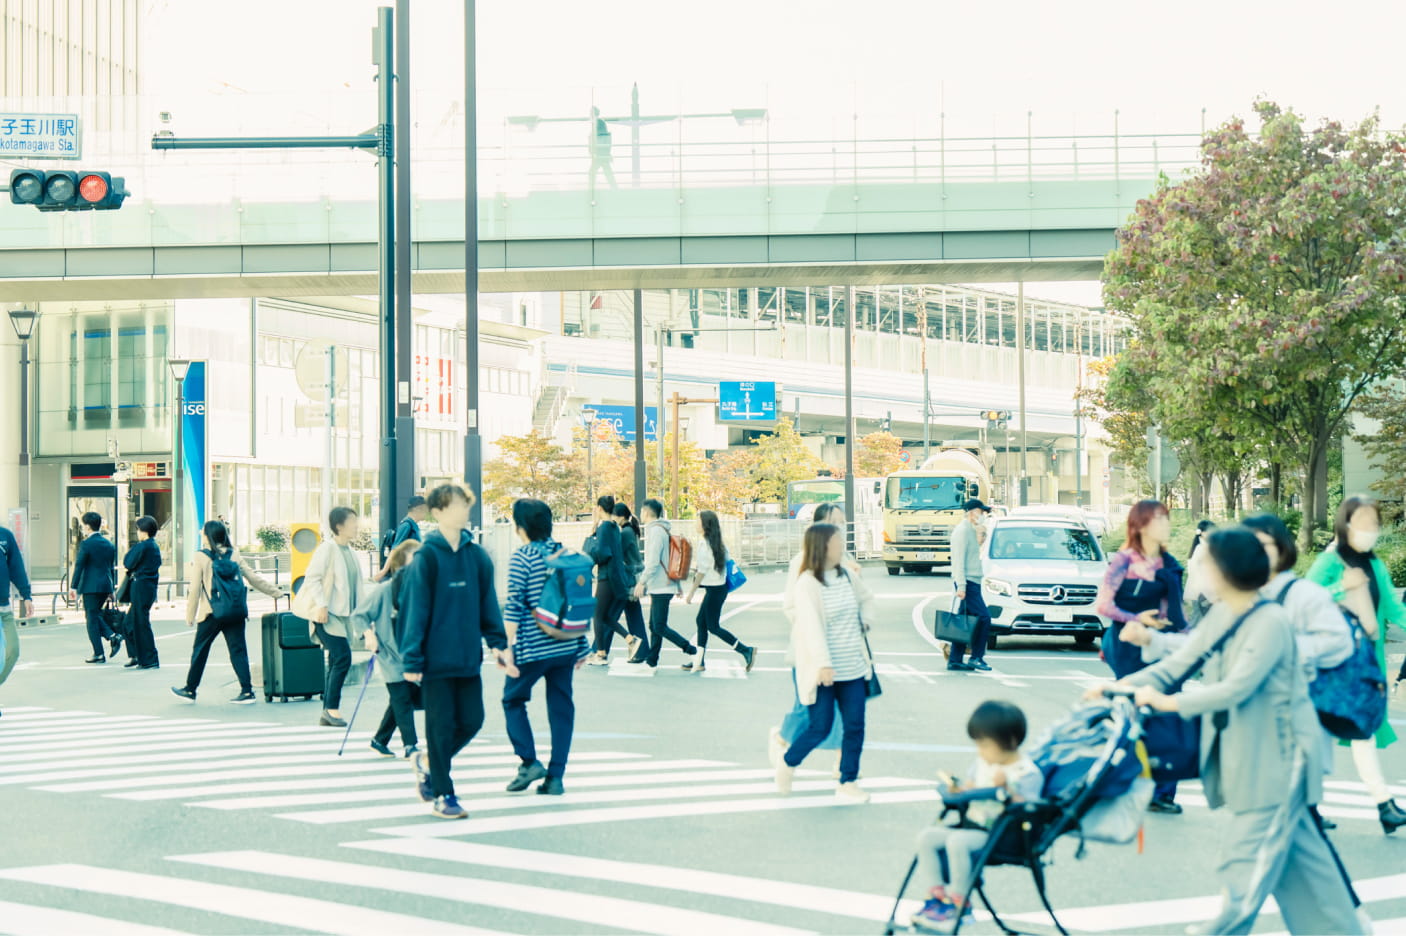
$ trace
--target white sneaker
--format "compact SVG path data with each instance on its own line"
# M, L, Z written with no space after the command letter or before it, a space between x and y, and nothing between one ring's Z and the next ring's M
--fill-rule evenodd
M781 737L779 727L772 727L769 732L768 747L768 757L770 766L774 769L780 766L782 758L788 746Z
M587 665L596 666L601 666L608 665L609 661L608 657L598 652L590 655L587 660Z
M858 786L856 782L840 783L836 790L836 798L844 803L856 805L868 803L870 799L870 794Z
M777 766L775 780L778 792L782 795L791 795L795 769L783 762Z
M627 649L627 659L633 660L636 656L636 652L640 642L639 639L633 636L629 636L626 641Z

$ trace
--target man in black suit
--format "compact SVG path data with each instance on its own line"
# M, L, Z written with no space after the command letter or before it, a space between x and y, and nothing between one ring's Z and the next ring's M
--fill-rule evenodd
M115 658L121 646L122 638L108 626L102 615L102 609L114 589L114 573L116 561L116 546L100 533L102 518L98 513L90 511L83 515L82 522L87 532L79 547L70 579L70 598L76 601L81 594L87 621L87 628L94 655L84 662L98 664L106 662L102 642L103 637L109 641L110 653Z

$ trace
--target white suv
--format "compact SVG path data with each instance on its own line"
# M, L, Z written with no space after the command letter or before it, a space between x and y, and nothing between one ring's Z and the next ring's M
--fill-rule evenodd
M1095 612L1095 602L1108 562L1093 532L1081 521L1029 516L1014 516L990 523L982 554L984 572L981 590L992 615L992 646L996 635L1013 634L1074 636L1082 646L1093 645L1109 622Z

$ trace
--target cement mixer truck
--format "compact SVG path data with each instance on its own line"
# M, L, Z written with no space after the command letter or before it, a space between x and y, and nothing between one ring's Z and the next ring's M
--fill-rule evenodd
M883 556L889 576L902 572L928 573L937 565L950 565L951 530L962 520L962 503L972 496L989 503L993 484L989 471L978 456L967 448L944 447L927 459L920 468L894 472L886 477L883 504L884 541Z

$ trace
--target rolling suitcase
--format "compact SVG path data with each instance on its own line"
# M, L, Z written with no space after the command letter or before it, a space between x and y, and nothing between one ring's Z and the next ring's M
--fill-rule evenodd
M272 702L276 696L286 703L293 696L308 700L321 695L324 689L324 649L311 639L308 622L289 611L275 611L262 617L262 642L264 693L266 702Z

